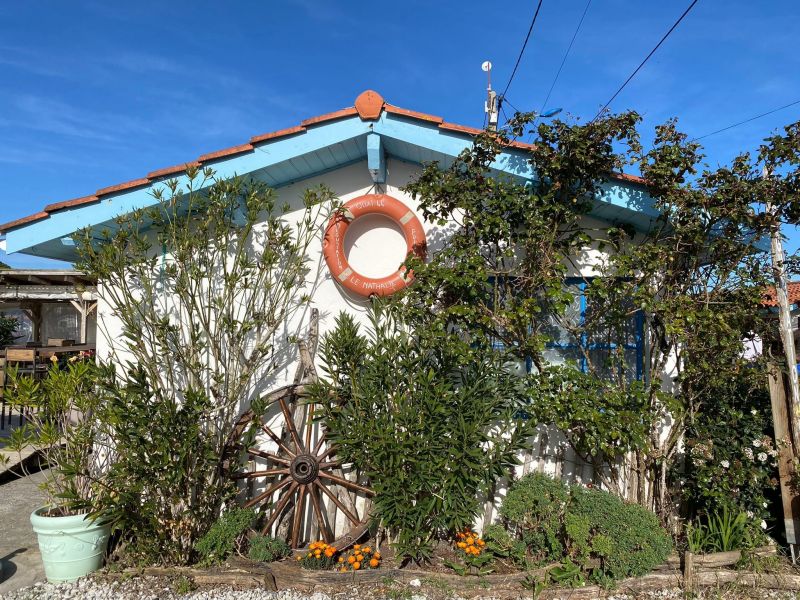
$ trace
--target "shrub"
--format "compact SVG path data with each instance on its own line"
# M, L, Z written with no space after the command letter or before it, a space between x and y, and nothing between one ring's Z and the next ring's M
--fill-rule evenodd
M660 526L657 515L638 505L629 504L606 492L573 486L568 511L571 520L567 523L566 545L576 560L585 565L590 558L600 559L600 566L592 574L592 579L599 581L606 577L615 580L633 576L641 576L660 564L666 559L672 548L671 536ZM574 527L577 518L583 520L584 529Z
M524 477L512 485L499 511L501 516L524 543L534 563L538 564L560 559L564 552L562 531L564 514L569 498L569 487L562 482L541 474L535 473Z
M0 313L0 348L2 348L10 345L19 337L14 335L19 325L19 323L17 319L13 317L7 317L4 313Z
M284 540L272 537L268 535L253 537L249 543L248 557L252 560L260 562L272 562L288 556L292 553L288 545Z
M223 514L197 542L195 548L202 564L212 564L223 561L229 557L241 544L245 534L255 523L258 515L251 509L233 508Z
M491 524L486 527L483 532L483 538L486 543L487 550L494 556L500 559L509 561L513 565L522 568L528 567L527 550L525 543L511 535L501 524Z
M763 373L758 369L744 369L739 374L723 384L712 386L703 393L701 408L693 417L687 429L686 443L687 453L684 472L676 469L674 476L686 504L689 518L695 521L728 511L735 514L746 513L751 523L757 523L770 517L768 496L777 485L776 457L778 453L772 436L771 407L768 392L765 388Z
M638 505L627 504L614 495L600 490L568 485L541 474L532 474L524 477L512 485L500 510L511 537L524 543L528 555L536 563L562 561L562 569L555 575L571 583L583 581L585 574L594 581L606 585L615 580L647 573L666 559L672 547L670 536L660 525L655 514ZM503 539L493 528L491 537ZM509 540L502 540L505 545L509 546Z
M519 417L527 399L518 378L508 376L501 361L476 351L468 356L451 353L446 345L427 345L391 315L375 311L369 337L364 337L350 315L339 314L335 329L324 337L320 348L326 377L311 393L322 409L330 441L336 444L343 461L357 464L376 492L372 513L394 536L396 553L404 560L426 561L435 539L447 539L453 531L460 531L471 524L482 508L483 499L493 495L496 478L508 476L533 429L533 422Z

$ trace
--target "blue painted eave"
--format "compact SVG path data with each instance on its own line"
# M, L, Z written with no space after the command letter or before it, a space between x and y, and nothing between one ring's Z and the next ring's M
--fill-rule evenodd
M211 165L219 178L250 174L276 188L336 169L355 162L371 160L380 166L380 155L374 153L376 135L380 136L380 146L386 157L399 159L417 164L434 161L445 167L474 141L471 135L439 128L437 124L390 113L384 111L376 121L366 121L356 116L330 121L308 128L300 134L257 143L253 150L215 160ZM154 189L162 186L163 180L145 186L102 196L98 202L66 209L51 213L48 218L21 226L6 233L7 251L74 261L74 248L61 241L83 228L91 227L98 231L111 227L115 218L130 211L155 204ZM626 221L641 230L646 230L657 214L643 187L626 181L612 180L605 184L602 195L597 199L596 216L611 221ZM500 155L492 166L496 172L525 180L535 178L524 151L512 149ZM174 176L181 187L189 183L185 175ZM368 135L372 140L372 150L368 150Z

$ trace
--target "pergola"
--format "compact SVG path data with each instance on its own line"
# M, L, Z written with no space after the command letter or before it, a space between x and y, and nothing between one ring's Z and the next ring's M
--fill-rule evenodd
M57 303L68 303L76 310L80 318L78 343L83 344L87 342L88 324L90 314L97 309L96 281L80 271L70 270L34 270L0 269L0 306L4 303L15 303L30 318L33 328L33 337L35 341L46 342L40 339L42 327L42 308L44 304Z

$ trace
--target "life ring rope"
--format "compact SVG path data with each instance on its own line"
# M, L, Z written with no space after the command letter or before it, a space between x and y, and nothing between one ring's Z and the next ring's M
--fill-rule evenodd
M349 201L332 217L327 225L323 241L323 255L334 279L343 287L356 294L369 297L373 295L386 296L393 294L407 287L413 280L413 272L407 271L403 265L399 266L398 270L382 278L371 278L361 275L350 266L344 253L344 241L346 232L351 223L362 216L373 215L380 215L390 218L402 229L407 247L406 256L413 254L424 259L426 251L426 239L424 229L414 212L400 200L385 194L365 194Z

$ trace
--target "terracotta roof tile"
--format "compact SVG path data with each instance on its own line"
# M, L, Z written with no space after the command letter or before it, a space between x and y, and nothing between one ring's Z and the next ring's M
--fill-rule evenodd
M302 126L296 126L294 127L288 128L269 133L254 136L250 138L250 144L254 144L265 141L306 132L306 128Z
M299 124L303 127L316 124L323 122L347 117L359 114L355 107L351 107L304 120Z
M789 305L800 303L800 281L794 281L792 282L788 282L787 288ZM773 307L778 306L777 298L775 292L775 288L773 287L765 290L763 305Z
M134 188L143 187L150 184L150 180L146 177L102 188L96 191L95 195L99 197L100 196L109 194Z
M153 171L147 174L147 178L151 180L170 175L175 175L184 173L188 167L193 166L197 167L201 166L197 160L164 168Z
M43 211L0 225L0 232L6 232L17 227L33 222L48 218L49 214Z
M218 159L239 154L250 152L254 150L252 144L249 143L235 146L220 150L201 155L197 160L200 162L204 162Z
M402 108L386 103L385 106L386 111L390 113L405 116L416 119L440 124L444 123L441 117L420 112L410 110Z
M90 195L92 196L87 196L70 200L59 202L47 205L44 209L44 212L49 213L55 212L62 209L75 207L93 203L99 201L98 195Z

